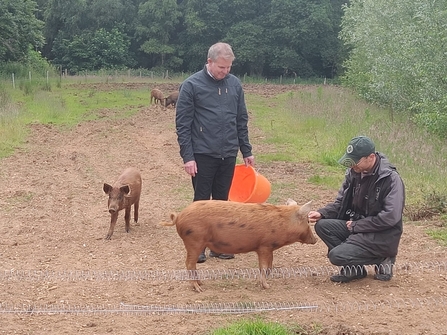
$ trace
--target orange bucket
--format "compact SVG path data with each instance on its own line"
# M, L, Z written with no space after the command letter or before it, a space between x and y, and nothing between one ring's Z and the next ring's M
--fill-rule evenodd
M247 167L243 164L236 164L234 174L229 193L229 201L248 203L262 203L266 201L270 195L271 189L271 184L264 176L256 172L252 166Z

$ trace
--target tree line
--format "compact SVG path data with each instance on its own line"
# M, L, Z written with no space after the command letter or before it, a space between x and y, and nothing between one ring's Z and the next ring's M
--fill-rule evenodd
M190 73L203 67L209 46L218 41L225 41L233 46L236 57L232 70L233 74L271 78L279 76L341 78L342 84L353 88L367 100L406 114L416 123L442 136L447 138L447 0L218 0L1 0L0 5L0 74L5 65L14 62L42 64L39 60L47 60L60 69L66 69L74 74L85 70L114 69L149 69L159 73L165 71Z
M75 73L87 70L135 68L169 70L175 72L193 72L204 66L208 47L219 40L232 44L236 57L232 72L241 75L271 77L281 75L305 78L312 77L323 77L332 78L339 73L345 54L342 43L338 38L345 0L224 0L216 1L192 0L3 0L0 5L0 61L22 61L28 54L29 49L37 51L54 65Z

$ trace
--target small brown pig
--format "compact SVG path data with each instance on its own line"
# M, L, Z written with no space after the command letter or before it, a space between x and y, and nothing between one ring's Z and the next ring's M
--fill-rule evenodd
M164 106L167 107L171 105L175 108L175 106L177 102L179 94L179 92L172 92L168 97L164 98Z
M200 254L206 247L217 253L235 254L255 251L258 255L260 274L260 280L262 288L269 288L265 277L272 270L273 251L283 246L298 242L314 245L317 241L308 223L308 214L311 208L311 201L302 206L296 205L281 205L246 203L213 200L195 201L178 214L173 213L170 217L172 222L161 222L165 226L176 225L177 231L185 246L187 254L186 259L186 269L192 271L193 276L197 279L196 263ZM202 291L200 279L193 280L193 286L198 293Z
M112 186L104 182L103 191L109 196L108 201L108 210L111 215L111 221L109 230L106 236L106 240L110 240L114 230L115 225L117 221L119 211L125 208L125 229L128 233L130 229L130 224L131 206L134 205L134 220L136 224L138 221L138 215L139 205L142 183L141 176L138 170L132 167L128 167L118 178Z
M156 104L160 103L161 104L162 104L164 99L162 91L158 89L152 89L151 94L150 101L151 105L153 101Z

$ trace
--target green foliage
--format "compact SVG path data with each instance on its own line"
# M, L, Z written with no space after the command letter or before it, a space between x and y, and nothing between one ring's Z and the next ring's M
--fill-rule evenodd
M426 101L418 103L414 103L410 110L416 111L416 114L413 115L412 120L418 125L422 126L430 132L435 134L443 138L447 138L447 95L439 97L441 98L437 101Z
M406 215L413 221L417 221L423 219L431 218L434 216L447 215L447 193L440 193L436 189L428 193L424 193L422 199L418 205L406 209Z
M265 45L258 42L263 39L265 33L262 27L252 23L244 22L240 22L231 27L228 32L226 37L226 41L231 44L234 50L237 50L237 57L234 63L234 68L237 72L238 69L247 70L250 76L255 75L261 75L264 67L267 49Z
M447 229L445 228L439 228L437 229L430 229L426 231L428 235L432 237L434 239L440 242L442 245L447 246Z
M344 83L356 89L365 99L399 111L411 111L414 115L414 122L443 137L447 137L447 123L445 117L447 110L446 103L447 79L447 55L446 51L447 31L445 24L447 17L447 2L438 0L428 2L424 0L352 0L345 10L340 37L351 50L349 60L345 63L347 70Z
M315 335L320 334L322 330L321 327L314 325L308 330L298 325L296 326L287 326L274 322L265 321L258 318L256 319L247 319L234 322L227 326L222 327L209 332L208 335Z
M0 158L8 156L13 153L16 147L17 147L27 134L27 129L23 125L20 119L21 111L19 105L14 103L10 94L4 87L0 85Z
M29 48L36 48L42 46L44 41L42 33L43 23L35 17L37 3L32 0L1 0L0 5L0 63L5 62L23 61L27 56Z
M172 44L172 37L175 33L175 29L179 21L181 14L178 9L177 1L173 0L155 1L157 0L149 0L140 4L138 12L138 23L136 31L138 37L142 42L140 49L147 54L156 56L158 59L155 64L163 66L168 58L175 53L175 48Z
M67 40L58 40L54 47L56 56L54 63L70 70L75 73L88 70L110 69L127 67L135 64L129 56L127 52L130 42L128 38L117 28L113 28L110 32L102 28L92 32L87 32L83 34L75 36L71 42Z
M29 78L31 72L33 77L41 79L46 77L48 72L48 76L54 76L56 70L42 57L40 53L33 50L28 50L28 54L25 56L24 61L20 62L6 62L2 64L0 62L0 77L6 78L10 79L14 73L15 78Z
M257 161L279 160L293 162L312 162L316 169L315 175L308 181L337 190L344 175L344 168L337 163L351 137L359 135L369 136L375 141L377 150L383 152L397 168L403 179L407 189L406 214L410 219L433 217L433 207L440 208L441 201L447 194L447 181L444 176L447 172L447 148L443 141L429 134L403 116L364 102L349 91L330 86L315 86L269 98L247 95L247 103L254 114L253 123L262 130L265 136L264 145L271 146L277 150L268 150L274 154L257 154ZM438 200L430 195L437 194ZM323 167L321 171L316 168Z
M96 69L102 64L106 67L111 65L150 68L161 66L173 71L193 72L203 68L208 48L217 41L225 41L233 44L236 57L233 73L256 75L272 78L277 76L304 77L314 76L335 77L342 61L341 42L337 37L342 13L340 0L322 0L315 2L291 0L237 0L207 1L199 0L177 1L138 0L131 2L127 0L73 1L50 0L41 3L40 13L44 13L46 42L42 53L57 65L61 65L72 73ZM118 29L123 39L129 41L118 62L116 45L106 43L112 53L114 61L107 60L103 48L97 50L91 45L95 33L100 29L113 34L113 29Z

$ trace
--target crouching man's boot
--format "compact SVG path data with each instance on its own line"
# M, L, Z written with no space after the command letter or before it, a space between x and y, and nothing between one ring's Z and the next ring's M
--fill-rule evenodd
M379 264L375 266L375 272L374 279L382 281L388 281L392 278L393 274L393 269L396 258L397 257L387 257Z
M204 263L206 260L205 248L201 253L198 258L197 263Z
M341 267L340 272L339 274L331 276L330 279L332 282L343 283L347 283L353 280L365 278L367 275L367 271L365 267L366 266L343 266L345 267Z

